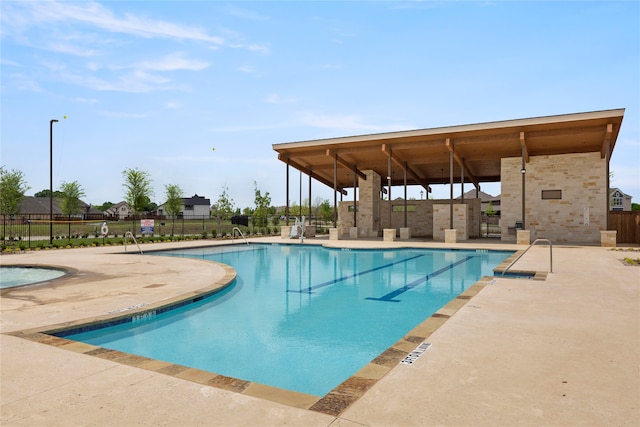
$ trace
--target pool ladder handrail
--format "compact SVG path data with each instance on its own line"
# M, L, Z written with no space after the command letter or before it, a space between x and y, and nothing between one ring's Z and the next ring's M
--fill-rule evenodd
M141 254L143 254L143 252L136 240L135 237L131 231L126 231L125 234L124 240L125 250L126 253L127 249L127 237L129 237L133 240Z
M239 228L240 227L234 227L232 230L232 241L234 241L235 231L237 230L240 235L244 240L247 245L249 244L249 243L246 238L243 234Z
M531 243L527 249L526 249L503 270L502 273L503 276L522 256L538 242L543 242L548 244L550 249L550 268L549 272L553 274L552 243L550 240L542 238L538 238Z

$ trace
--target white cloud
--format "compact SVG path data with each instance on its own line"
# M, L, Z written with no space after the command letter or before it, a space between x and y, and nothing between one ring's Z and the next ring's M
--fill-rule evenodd
M13 83L10 86L17 90L21 91L36 92L42 92L42 89L38 83L28 76L21 74L11 74L6 77Z
M80 47L79 46L61 42L52 42L47 45L48 50L59 53L68 54L76 56L85 57L95 56L99 54L93 49L89 49Z
M279 95L275 93L271 93L265 98L264 102L271 104L291 104L296 103L297 100L294 98L284 98Z
M155 60L149 60L136 63L132 65L132 68L136 68L144 70L161 71L169 71L182 70L199 71L209 67L209 63L203 61L186 59L183 53L175 53L164 56L166 57Z
M240 71L248 74L252 74L256 72L255 71L252 67L248 66L241 66L239 69Z
M121 16L116 16L111 10L96 2L70 2L44 1L42 2L24 2L23 7L29 9L33 21L37 23L46 23L72 21L89 24L110 32L128 34L146 38L168 38L201 41L221 46L225 41L220 37L208 35L203 29L159 20L155 20L127 13Z
M121 76L113 81L107 81L107 80L91 76L85 76L68 73L63 74L63 78L69 82L81 86L100 91L114 91L134 93L143 93L160 90L181 89L178 86L171 84L171 80L157 75L151 74L142 70L137 70Z

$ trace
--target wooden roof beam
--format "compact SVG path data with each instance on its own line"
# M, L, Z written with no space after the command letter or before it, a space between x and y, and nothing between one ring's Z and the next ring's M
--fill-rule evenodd
M528 148L526 144L525 133L526 132L520 132L520 144L523 152L523 156L525 161L525 163L529 163L529 157Z
M364 180L368 179L367 178L365 174L356 167L356 166L351 164L342 158L334 151L330 149L326 149L326 155L329 157L333 158L334 157L334 155L337 160L337 162L346 168L353 171L360 177Z
M450 138L446 138L445 143L447 148L453 155L454 159L464 171L466 175L474 185L478 188L480 184L479 182L472 172L468 168L465 163L455 151L453 145Z
M607 125L605 134L601 148L601 158L605 158L607 153L606 154L608 142L610 142L613 131L613 125L610 123Z
M391 160L399 166L404 170L418 183L423 186L428 193L433 192L429 185L429 183L422 178L414 171L408 167L407 162L401 159L396 155L393 154L391 150L391 146L387 144L382 144L381 149L384 153L391 157Z
M334 188L334 184L328 180L325 179L312 172L312 170L298 163L284 155L278 154L278 159L286 163L289 159L289 165L310 176L315 179L319 182L331 188ZM347 194L346 190L342 187L338 186L338 190L345 195Z

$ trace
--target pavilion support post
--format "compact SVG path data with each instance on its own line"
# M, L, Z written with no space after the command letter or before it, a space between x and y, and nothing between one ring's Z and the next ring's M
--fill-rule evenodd
M311 226L312 206L312 172L310 168L309 173L308 187L309 201L309 218L310 224Z
M337 227L337 165L338 163L337 158L338 158L337 154L334 154L334 175L333 179L334 183L334 202L333 223L333 228Z
M404 228L407 228L407 165L405 161L404 166Z
M289 202L289 191L290 185L289 178L290 164L290 160L291 159L287 158L286 177L286 204L285 208L286 224L288 227L289 223L289 217L290 213Z
M610 200L610 144L610 140L607 138L605 142L605 152L606 160L605 158L606 166L606 189L605 193L606 199L606 212L605 216L606 218L605 224L606 226L606 230L609 230L609 222Z
M525 161L526 151L523 145L522 152L522 169L521 167L522 182L522 230L526 229L525 217L526 203L525 201L526 197L526 178L525 180L526 172L526 168Z
M453 229L453 156L453 151L454 150L450 151L450 169L449 173L450 189L450 229Z
M463 204L464 202L464 185L465 181L464 180L464 171L465 167L464 158L462 158L461 177L461 199Z
M388 173L387 177L388 185L388 190L389 212L389 227L387 228L391 229L392 227L392 208L391 188L392 178L391 165L392 153L392 149L390 146L389 150L388 161Z
M357 183L357 178L358 178L355 168L354 171L354 184L353 189L354 213L354 217L353 219L354 223L354 227L357 227L357 199L356 195Z

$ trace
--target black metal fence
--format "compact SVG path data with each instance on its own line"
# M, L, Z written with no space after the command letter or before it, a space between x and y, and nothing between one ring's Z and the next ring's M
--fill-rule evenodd
M31 248L37 246L47 246L50 242L60 244L80 239L124 238L126 233L130 232L137 237L149 236L185 238L191 236L197 236L203 238L215 238L231 236L234 227L238 227L245 236L260 235L277 235L285 221L277 217L269 218L268 225L256 226L250 218L245 225L218 218L207 216L174 219L156 216L131 217L124 219L98 215L79 217L56 216L51 222L47 215L22 214L16 215L3 215L0 230L0 244L4 247L18 247ZM306 220L310 223L318 225L318 232L322 233L329 225L317 222L314 218ZM290 216L290 222L294 224L295 218ZM149 220L154 221L150 227Z

